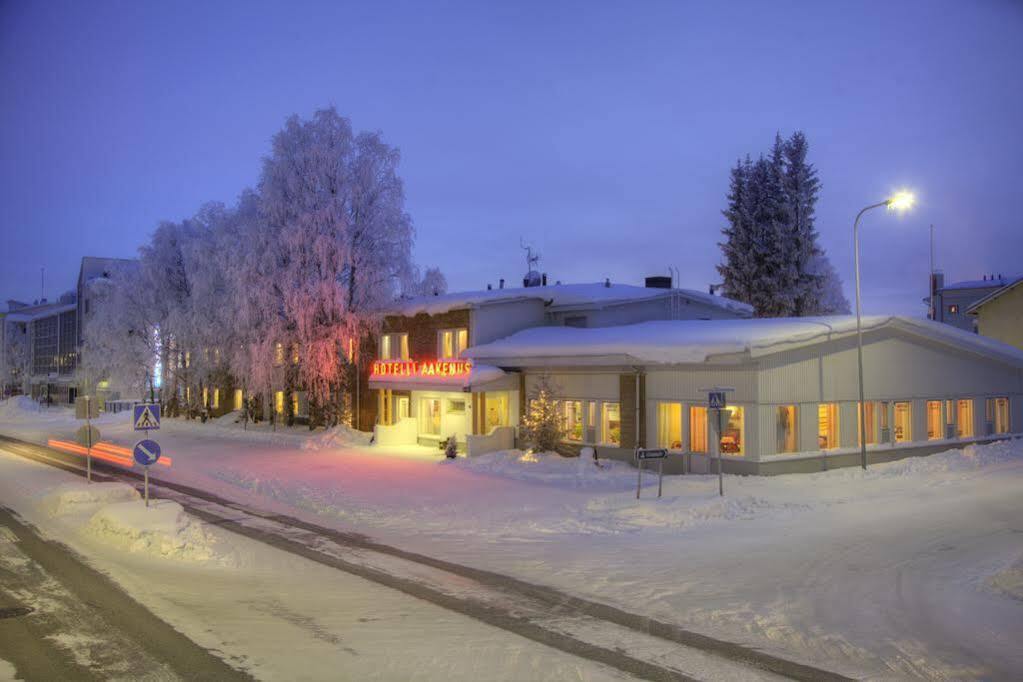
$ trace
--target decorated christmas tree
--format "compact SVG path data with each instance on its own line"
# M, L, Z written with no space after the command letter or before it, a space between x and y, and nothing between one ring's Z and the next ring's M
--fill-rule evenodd
M553 451L566 433L561 401L557 396L557 391L548 376L544 375L540 379L531 394L526 414L522 420L522 437L533 446L534 451L543 452Z

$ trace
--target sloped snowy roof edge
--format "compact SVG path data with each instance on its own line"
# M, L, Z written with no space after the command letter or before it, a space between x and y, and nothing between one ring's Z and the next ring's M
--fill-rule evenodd
M580 329L563 327L535 327L487 344L467 349L468 357L498 364L507 359L538 359L559 357L586 358L628 357L642 363L661 364L696 364L706 362L709 357L743 353L756 357L833 340L855 334L856 322L852 315L810 318L768 318L721 320L654 321L616 327ZM926 320L893 316L867 316L862 319L862 328L868 331L890 326L921 337L997 358L1014 366L1023 367L1023 352L1011 346L946 325Z
M969 314L974 313L983 306L997 299L1023 283L1023 277L1020 277L1015 280L996 290L985 296L974 303L965 312Z

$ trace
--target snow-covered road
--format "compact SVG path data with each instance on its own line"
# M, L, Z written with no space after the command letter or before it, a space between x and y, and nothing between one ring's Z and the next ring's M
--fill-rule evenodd
M1013 643L1023 637L1023 595L1014 592L1023 549L1023 442L994 444L872 467L866 474L852 469L809 475L757 478L726 477L726 498L716 497L716 479L696 476L666 478L664 499L634 500L635 471L625 467L581 468L576 460L523 461L516 453L445 463L427 449L383 451L317 435L240 433L229 427L169 421L158 434L165 451L174 456L174 467L159 474L245 503L347 531L361 532L396 546L503 573L674 622L685 627L853 675L870 678L1018 678L1023 670L1023 655ZM49 436L70 434L77 425L66 413L25 414L0 411L0 431L39 442ZM128 446L134 437L123 414L101 419L104 437Z

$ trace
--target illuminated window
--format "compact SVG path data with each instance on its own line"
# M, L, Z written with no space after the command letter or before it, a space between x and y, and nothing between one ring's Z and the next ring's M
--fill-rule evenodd
M438 334L439 345L438 352L440 359L454 359L460 356L467 346L468 336L467 329L455 329L441 330Z
M202 405L205 407L207 404L209 395L208 388L204 387L202 390Z
M587 424L591 429L595 428L597 421L597 405L596 401L590 401L588 404L588 417Z
M987 420L993 423L993 433L1000 434L1010 433L1010 421L1009 398L1005 397L987 399L991 413Z
M233 409L237 411L243 409L244 405L244 400L243 393L242 389L235 389L234 394Z
M424 434L435 435L440 435L441 427L441 401L438 399L422 399L420 403L420 412L421 430Z
M486 412L486 422L487 432L496 427L508 425L508 396L504 393L487 393L485 398Z
M736 455L740 456L744 455L744 409L739 406L728 406L724 411L720 446L722 454Z
M907 402L896 402L894 405L894 439L896 443L912 441L911 403Z
M385 360L409 360L408 333L392 333L382 335L380 342L380 359Z
M602 408L602 426L601 430L602 438L602 443L610 445L619 446L621 443L621 436L620 407L619 403L603 403Z
M927 423L927 432L928 440L935 440L944 438L944 434L942 430L941 401L927 401L926 405Z
M292 415L299 415L299 396L297 392L292 392L292 406L291 404L292 411Z
M292 364L298 365L299 361L299 348L297 344L292 344L291 348L292 354L291 352L292 358Z
M582 441L584 436L584 429L582 401L572 400L563 401L563 405L565 420L565 439L571 441Z
M708 412L705 406L694 405L689 408L690 424L689 451L697 453L708 453L708 421L707 416Z
M791 453L798 451L798 435L796 419L796 405L785 405L777 407L776 420L776 453Z
M959 311L959 306L956 304L951 304L948 306L948 310L949 314L957 314Z
M682 450L682 403L670 402L663 402L658 404L658 447L678 450Z
M834 449L839 447L839 416L838 405L835 403L825 403L818 406L818 445L819 449L824 450Z
M284 357L285 357L283 344L280 342L276 342L274 349L274 361L276 365L280 365L284 364Z
M284 400L284 391L276 391L275 394L275 412L278 414L283 414L285 401Z
M973 400L969 399L960 399L956 401L957 429L956 434L958 438L966 438L974 436L974 421Z
M465 414L466 410L466 400L449 400L448 405L447 412L450 414Z
M876 444L877 439L875 419L876 409L876 402L869 401L864 404L865 427L866 445ZM859 402L857 402L857 443L860 444L860 417Z

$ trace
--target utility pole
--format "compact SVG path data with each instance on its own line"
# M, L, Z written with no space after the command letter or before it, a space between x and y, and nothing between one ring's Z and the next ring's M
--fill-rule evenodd
M934 275L935 271L934 262L934 227L932 223L930 226L930 252L929 295L928 299L929 305L929 312L928 316L930 320L934 320L936 315L934 297L935 293L934 286Z

